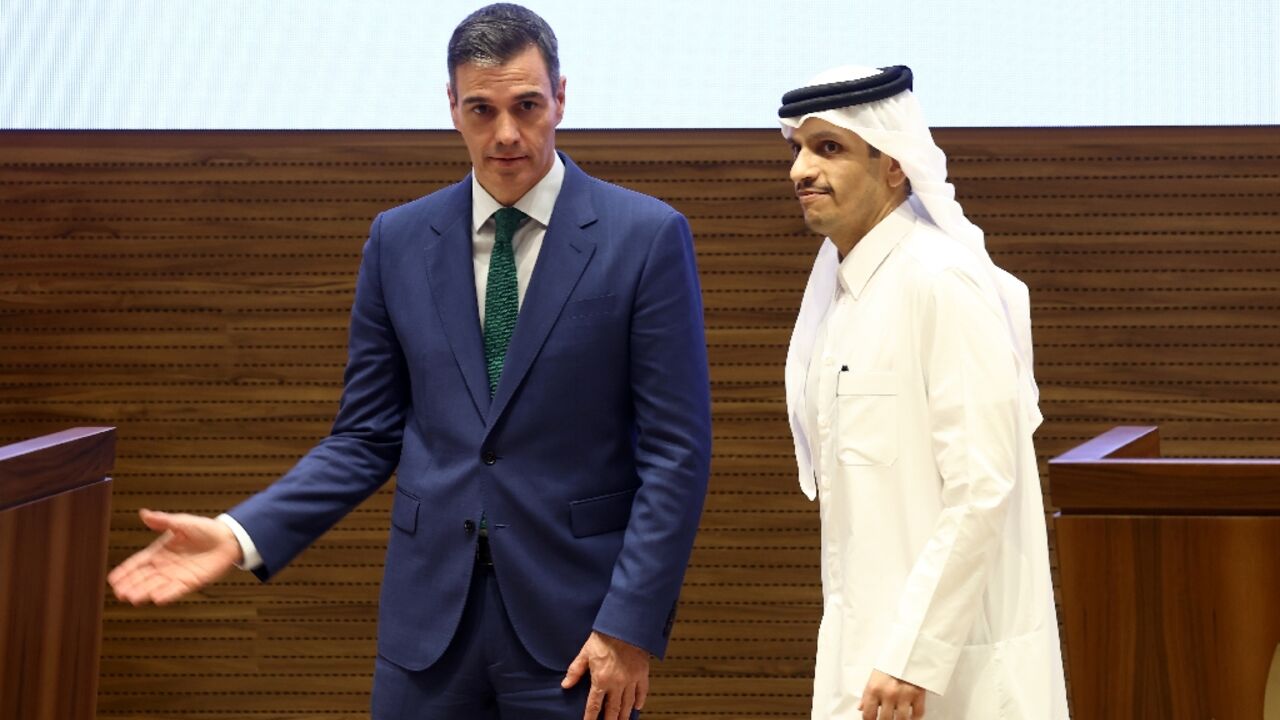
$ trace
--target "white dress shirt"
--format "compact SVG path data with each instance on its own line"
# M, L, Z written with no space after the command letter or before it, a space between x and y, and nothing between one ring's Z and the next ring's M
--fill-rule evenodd
M513 205L528 217L517 230L512 240L518 287L518 300L522 303L538 257L552 213L563 184L566 167L557 153L553 165L544 177ZM473 268L481 328L484 324L488 270L495 239L495 222L492 216L503 206L478 182L473 171L471 175ZM247 570L257 569L263 561L251 537L235 519L224 513L216 517L230 528L241 546L243 561L237 566Z
M977 257L903 204L868 233L838 265L818 264L835 275L835 287L809 349L807 366L787 373L801 382L797 443L812 459L806 491L813 486L820 501L823 617L819 633L812 717L816 720L855 720L860 696L874 668L927 689L929 717L941 720L1066 720L1066 705L1039 478L1030 430L1025 423L1015 358L1000 299Z
M530 217L517 230L513 238L513 248L517 273L518 297L522 303L556 202L562 186L565 170L562 160L556 154L553 166L542 179L512 206ZM482 329L485 315L487 279L490 259L495 239L495 222L492 217L502 206L475 179L472 174L472 230L474 275L479 313Z

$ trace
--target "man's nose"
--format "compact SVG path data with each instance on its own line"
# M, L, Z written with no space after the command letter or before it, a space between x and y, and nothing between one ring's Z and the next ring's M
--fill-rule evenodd
M796 155L793 161L790 172L790 178L798 187L812 184L815 174L815 169L807 152L801 149Z
M507 113L501 113L497 119L495 134L495 141L500 145L509 146L518 144L520 136L515 118Z

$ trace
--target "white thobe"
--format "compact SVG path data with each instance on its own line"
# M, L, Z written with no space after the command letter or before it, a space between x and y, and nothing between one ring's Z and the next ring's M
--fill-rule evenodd
M1035 426L1022 410L1026 386L1019 382L1008 327L988 266L904 203L863 238L837 267L827 240L805 302L822 302L824 284L830 299L819 325L808 348L792 346L787 366L788 402L805 493L820 498L824 611L819 633L812 717L817 720L862 718L856 708L873 668L925 688L928 720L1066 720L1067 711L1041 492L1031 434ZM830 278L817 277L825 269L836 274L834 294Z

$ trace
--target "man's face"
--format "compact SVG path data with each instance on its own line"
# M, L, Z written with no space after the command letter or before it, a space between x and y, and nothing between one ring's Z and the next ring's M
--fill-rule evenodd
M454 127L460 132L467 147L477 180L500 204L511 205L532 188L554 165L554 145L555 129L563 117L565 86L563 76L553 88L543 58L534 44L501 65L481 66L470 62L455 68L455 86L448 89Z
M868 144L853 132L817 118L809 118L793 132L790 141L794 156L790 175L808 227L812 230L831 238L844 254L896 206L901 199L893 184L901 185L901 169L895 161L884 153L872 158Z

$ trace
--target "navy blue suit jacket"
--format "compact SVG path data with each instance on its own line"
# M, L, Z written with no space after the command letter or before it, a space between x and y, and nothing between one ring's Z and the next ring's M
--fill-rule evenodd
M272 575L398 471L380 606L378 650L385 658L411 670L429 666L443 654L459 622L474 565L477 523L486 513L496 576L513 625L533 657L550 668L566 668L593 629L663 655L706 490L710 450L709 386L700 292L689 226L684 217L660 201L589 177L564 156L566 174L514 330L500 383L490 400L476 298L472 257L470 179L383 213L374 222L364 252L352 314L344 392L332 432L278 482L229 512L251 534L265 561L259 577Z

